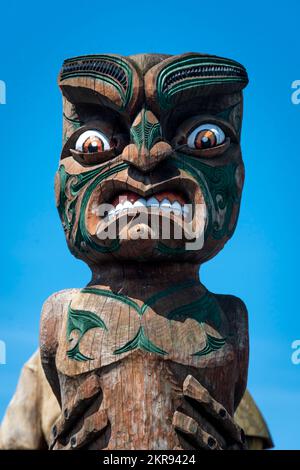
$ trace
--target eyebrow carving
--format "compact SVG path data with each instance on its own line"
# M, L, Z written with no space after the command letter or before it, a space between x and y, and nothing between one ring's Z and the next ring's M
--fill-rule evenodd
M248 77L245 68L237 62L227 59L210 56L188 55L170 63L158 73L156 82L157 92L159 103L162 109L168 109L172 107L174 103L186 99L187 95L190 98L192 94L196 96L207 93L209 88L215 93L231 93L240 91L248 84Z
M133 72L131 67L123 60L117 56L101 55L91 55L89 56L85 56L77 57L65 60L63 64L59 79L62 87L68 84L69 79L88 77L100 80L113 86L116 90L121 99L122 105L125 109L132 97L133 86ZM103 96L106 96L105 87L103 89Z

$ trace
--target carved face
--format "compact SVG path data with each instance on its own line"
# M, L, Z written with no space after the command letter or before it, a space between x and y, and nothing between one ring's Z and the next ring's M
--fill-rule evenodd
M242 90L248 82L247 74L243 66L231 60L193 53L176 56L149 54L126 57L111 55L87 56L66 60L59 77L59 84L63 94L64 118L64 144L56 180L57 203L69 247L74 254L91 265L112 257L137 260L174 259L203 262L216 254L233 233L238 217L244 172L239 141L242 115ZM166 219L170 223L170 236L160 233ZM175 235L183 228L181 238ZM153 220L158 230L153 230ZM201 239L201 244L192 242Z

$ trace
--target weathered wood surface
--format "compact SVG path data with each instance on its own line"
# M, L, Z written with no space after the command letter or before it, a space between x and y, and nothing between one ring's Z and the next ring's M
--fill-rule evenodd
M0 449L26 449L32 449L37 450L46 448L52 440L52 428L55 422L59 419L61 412L58 402L52 391L41 367L40 354L38 350L23 367L15 394L8 407L0 428ZM273 443L267 426L262 415L248 391L247 390L242 400L235 413L234 418L237 424L245 430L247 449L259 450L272 447Z
M214 429L198 412L197 408L186 399L183 385L186 378L190 374L209 391L215 399L232 415L244 392L247 370L247 323L244 306L238 299L218 296L218 305L222 305L222 329L218 330L209 325L201 328L196 320L186 320L183 328L179 328L182 323L166 319L168 313L175 305L186 304L186 297L181 293L174 293L171 300L159 303L158 312L149 307L142 317L122 299L128 299L123 291L120 300L89 293L85 294L73 291L55 295L45 304L41 335L42 355L47 375L61 399L63 413L58 428L65 436L56 447L66 447L70 430L73 436L81 431L84 418L93 415L95 420L105 412L106 419L101 420L94 434L93 443L89 444L90 435L77 438L77 445L93 448L121 449L125 448L164 449L191 446L178 431L178 427L172 422L175 410L183 410L187 416L195 415L208 435L215 435ZM76 311L94 312L104 323L106 328L90 328L79 342L79 351L84 357L93 359L78 361L66 356L66 352L73 349L67 334L68 311L71 307ZM216 338L226 337L228 331L232 331L232 339L221 349L199 357L191 355L205 349L208 334ZM145 350L148 344L146 340L124 352L115 353L136 338L142 327L149 342L159 349L160 353ZM203 296L202 289L191 289L192 299ZM57 346L51 343L51 331L59 332ZM88 391L92 379L94 394L90 397ZM109 292L106 286L93 286L93 289L100 289ZM134 300L142 310L144 303ZM217 433L219 440L225 445L224 439ZM54 437L60 436L58 430ZM51 366L55 362L54 372ZM69 419L72 426L67 425ZM78 341L75 335L73 341Z
M234 232L239 210L244 174L244 168L239 144L242 114L242 90L249 80L243 66L231 60L202 54L189 53L178 56L144 55L125 57L114 55L85 56L65 61L58 81L64 98L64 144L55 186L57 205L71 252L90 266L93 278L87 288L54 294L44 305L41 324L41 358L46 375L62 407L62 416L54 429L51 449L87 448L91 449L244 448L243 434L233 422L233 414L245 391L248 365L248 329L246 308L239 298L212 294L199 282L198 271L200 265L217 254ZM209 397L209 406L199 398L191 397L187 381L193 384L193 391L203 397L203 387ZM170 223L168 236L162 231L166 221ZM105 213L100 212L107 203L111 208ZM182 230L183 236L174 235Z

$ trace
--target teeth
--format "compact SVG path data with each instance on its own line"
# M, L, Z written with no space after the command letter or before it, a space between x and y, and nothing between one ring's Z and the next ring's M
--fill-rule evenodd
M172 209L172 205L170 201L169 200L165 198L160 204L160 208L164 209L165 210L170 210Z
M172 207L174 213L177 214L181 214L182 212L182 207L178 201L174 201L176 202L173 202Z
M132 203L130 201L126 200L123 204L123 209L128 209L133 207Z
M146 199L142 198L139 198L138 200L134 202L133 207L146 207L147 203Z
M158 207L160 206L159 202L156 198L152 197L150 198L146 201L147 208L148 207Z
M184 205L182 208L182 209L184 216L184 217L188 217L190 212L190 210L189 205Z
M121 203L117 204L117 205L115 209L115 211L121 211L123 209L123 205L124 204ZM113 208L110 212L110 213L113 212L114 212L114 210Z
M153 196L147 199L141 198L132 203L128 200L118 203L116 207L110 210L108 214L108 218L110 219L114 216L116 216L119 212L133 208L149 208L153 207L155 208L159 208L164 211L168 212L172 212L176 215L183 215L184 217L188 217L190 213L190 208L188 204L182 205L177 201L174 201L172 204L166 197L160 202ZM91 211L96 214L98 209L94 206Z

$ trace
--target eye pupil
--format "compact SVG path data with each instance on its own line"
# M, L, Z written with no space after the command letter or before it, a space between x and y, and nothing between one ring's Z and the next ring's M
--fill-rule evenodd
M98 145L96 141L94 141L90 143L88 147L88 149L90 152L94 152L97 151Z
M92 136L87 138L83 145L83 151L86 153L90 153L101 152L104 150L104 146L102 141L99 137L95 136Z
M204 149L214 147L216 144L216 137L214 133L210 130L202 130L196 135L195 142L195 148L198 149Z
M82 133L77 139L75 146L75 150L79 152L89 154L102 153L111 149L111 144L109 138L104 134L100 131L95 129L91 129Z

